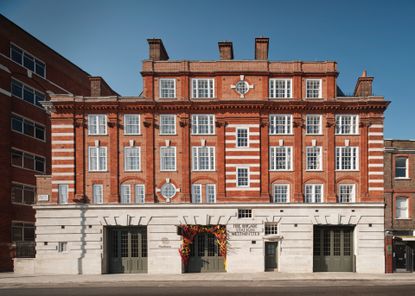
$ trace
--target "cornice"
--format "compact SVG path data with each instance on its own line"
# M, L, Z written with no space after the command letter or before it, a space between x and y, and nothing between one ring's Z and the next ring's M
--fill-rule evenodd
M61 113L80 113L93 111L104 112L132 111L149 112L164 112L173 111L177 113L181 112L198 111L233 112L241 113L252 112L259 112L263 113L276 112L296 112L300 113L307 112L384 112L390 102L381 100L365 101L307 101L303 100L281 101L239 100L231 100L191 101L168 101L170 102L151 101L131 102L120 100L114 101L105 101L99 102L95 101L89 102L85 101L81 102L66 101L52 102L48 105L48 109L52 112Z

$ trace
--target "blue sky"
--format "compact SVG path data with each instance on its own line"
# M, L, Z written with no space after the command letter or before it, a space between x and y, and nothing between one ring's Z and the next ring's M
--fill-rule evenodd
M257 35L270 37L270 60L334 60L338 62L339 75L338 83L345 93L352 93L357 78L365 68L374 78L374 93L385 97L392 102L386 114L385 138L415 138L415 93L413 89L415 82L415 1L407 0L378 1L374 0L346 1L324 0L270 1L259 0L253 1L227 1L223 0L195 1L176 0L162 1L90 0L86 1L74 0L0 0L0 12L70 60L91 74L103 76L112 87L122 95L138 95L142 86L140 74L141 61L148 57L147 38L156 37L162 38L171 59L192 59L209 60L218 58L217 42L221 40L233 40L235 59L252 59L254 55L254 39Z

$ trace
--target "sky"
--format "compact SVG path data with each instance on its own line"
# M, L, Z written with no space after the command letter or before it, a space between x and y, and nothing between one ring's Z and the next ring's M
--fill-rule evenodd
M167 0L130 1L126 0L0 0L0 12L8 18L92 75L102 76L120 95L137 95L141 92L142 84L140 73L142 60L148 57L147 38L162 38L171 60L218 60L218 41L229 40L233 42L235 59L254 59L254 37L265 36L270 38L269 60L303 60L314 61L333 60L337 62L339 71L338 84L347 95L352 93L358 77L365 68L370 76L375 76L373 94L384 96L391 103L385 115L385 138L404 139L415 139L415 93L413 89L415 82L415 1L411 0L346 0L274 0L250 0L211 0L207 1Z

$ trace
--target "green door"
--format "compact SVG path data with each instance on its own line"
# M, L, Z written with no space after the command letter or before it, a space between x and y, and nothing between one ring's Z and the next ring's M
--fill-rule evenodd
M196 235L191 246L191 252L187 269L187 272L225 272L224 263L224 257L219 255L219 250L217 242L215 237L213 234L205 233L201 233Z
M314 226L314 231L313 268L314 272L353 272L353 227Z
M265 270L268 271L273 271L277 269L278 267L278 243L276 242L265 242Z
M113 228L109 229L109 273L143 273L147 272L147 242L146 227L122 227L120 228Z

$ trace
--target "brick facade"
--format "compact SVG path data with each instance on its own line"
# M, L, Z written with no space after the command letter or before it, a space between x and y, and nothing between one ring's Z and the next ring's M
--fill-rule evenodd
M385 153L384 166L385 192L385 227L387 238L386 242L390 255L387 259L386 263L388 267L387 272L391 272L396 269L393 261L396 256L392 256L392 251L395 243L401 243L403 242L409 246L408 252L413 252L415 245L411 241L411 237L414 237L415 225L415 173L414 169L415 165L415 141L411 140L385 140ZM397 217L397 197L407 198L407 217ZM400 177L396 175L397 158L407 159L406 165L407 173L406 177ZM412 262L412 267L408 267L408 270L412 270L414 266Z
M11 227L12 221L34 223L35 219L34 212L31 205L16 202L12 202L12 183L36 189L36 180L35 175L43 172L12 166L11 149L17 149L37 156L44 157L46 162L44 173L49 174L51 171L50 166L51 148L50 123L49 116L42 107L30 103L22 98L27 94L18 99L11 89L12 81L17 81L21 84L42 94L48 99L48 92L55 93L70 93L80 95L90 95L90 75L69 61L0 14L0 96L2 103L0 118L0 131L2 138L0 145L1 156L0 161L0 170L2 174L2 180L0 188L0 215L1 219L0 234L0 271L11 271L13 267L10 254L14 253L15 245L12 241L12 232ZM17 116L45 128L45 139L41 140L12 130L11 124L12 116ZM11 54L12 45L26 54L33 60L40 61L44 64L44 76L27 69L31 65L19 64L13 60ZM113 95L114 91L106 92Z
M69 185L71 202L84 198L91 200L91 187L95 182L104 184L104 203L119 203L119 186L125 182L137 182L146 184L146 203L166 202L157 191L168 179L180 190L171 203L190 202L191 184L196 182L217 184L217 202L269 202L273 183L287 183L291 185L291 202L301 203L304 199L304 183L323 183L325 202L336 202L337 185L341 183L356 183L356 202L383 202L383 112L387 105L383 98L374 96L340 97L337 93L336 77L338 73L334 62L270 62L261 60L247 61L222 60L201 62L183 61L165 61L165 48L160 41L150 40L150 59L143 62L142 72L144 83L143 97L76 97L61 95L53 97L52 128L52 203L57 203L57 184L65 182ZM198 172L191 169L191 147L203 145L215 147L216 167L213 172ZM269 170L269 146L281 146L293 147L293 166L291 170L274 172ZM359 148L359 167L354 171L335 171L335 146L354 146ZM108 170L104 172L88 172L87 149L98 141L100 146L108 147ZM275 77L291 78L293 82L293 97L288 100L269 100L269 79ZM215 131L213 135L191 135L190 120L192 114L215 114ZM214 79L214 99L191 99L191 78L209 77ZM269 135L269 118L270 114L291 114L293 119L293 132L288 135ZM337 114L359 114L358 134L354 135L335 135L335 118ZM141 148L141 171L132 173L123 170L123 149L132 142ZM177 170L173 172L161 172L159 168L160 147L165 146L166 141L177 149ZM323 169L318 172L306 171L305 147L314 145L323 147ZM101 136L88 136L87 114L107 114L108 134ZM176 118L176 134L168 136L159 135L159 114L174 114ZM140 114L140 135L132 136L124 135L123 114ZM239 165L250 167L252 185L247 189L235 188L235 168ZM306 135L305 130L306 114L322 114L322 133L318 135ZM306 81L309 77L322 79L322 99L305 99ZM176 99L159 98L159 81L164 78L176 78ZM238 126L249 126L249 150L235 148L235 131ZM250 85L254 85L242 100L231 86L242 78ZM360 83L370 81L365 74L358 81L356 89L360 91ZM159 55L154 48L163 51ZM259 50L266 45L258 44Z
M37 254L34 265L35 272L52 273L50 261L61 264L63 273L100 273L113 272L110 265L111 243L106 234L115 227L145 228L148 236L145 242L148 263L144 269L150 273L179 273L187 271L177 251L183 239L177 231L177 225L223 225L229 232L243 225L255 228L254 236L229 236L226 272L264 271L264 248L268 242L278 242L281 263L277 270L288 272L305 272L320 271L326 267L314 263L313 244L322 242L314 237L314 228L337 229L337 233L353 229L348 243L347 268L338 266L328 271L385 272L384 246L383 114L389 102L371 93L373 79L364 72L357 82L354 96L345 97L335 82L338 75L336 62L268 62L269 39L257 38L255 42L255 60L233 60L233 48L230 42L219 42L219 61L171 61L160 39L149 39L149 58L142 63L143 91L141 96L130 97L102 95L103 85L94 85L93 90L101 89L101 95L81 96L55 93L43 106L51 113L52 177L42 177L38 186L50 188L48 201L38 201L36 208L41 233L37 238ZM176 156L170 171L162 171L161 152L167 148L174 148ZM140 152L134 172L125 167L126 147ZM305 185L320 185L322 195L306 202ZM172 115L175 121L169 127L176 132L167 135L162 133L162 115ZM307 169L307 148L319 149L315 161L317 169ZM276 78L285 79L283 90L285 98L272 98L271 90L276 91ZM130 124L125 121L125 115L139 116L134 135L126 134ZM314 133L308 132L307 115L315 115L319 122ZM278 233L272 237L265 235L265 225L270 222L278 224ZM93 196L93 185L103 190L102 203ZM213 202L207 199L208 186L214 186L215 197ZM144 200L134 199L143 187L145 191ZM68 252L59 252L59 245L68 245ZM349 193L339 195L340 184ZM201 191L201 201L197 200L196 188ZM240 211L249 213L249 217L238 216ZM169 96L163 94L169 84ZM276 189L282 192L277 198Z

